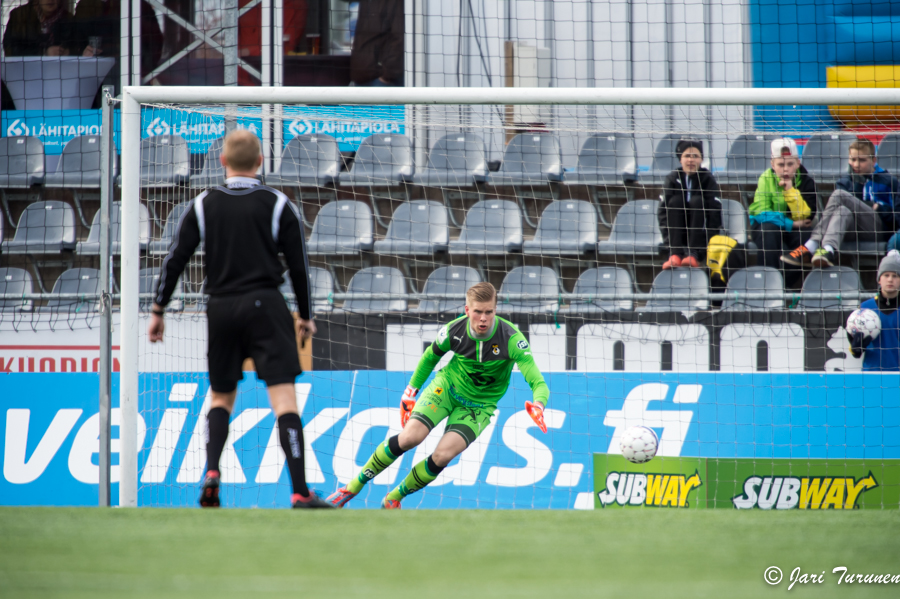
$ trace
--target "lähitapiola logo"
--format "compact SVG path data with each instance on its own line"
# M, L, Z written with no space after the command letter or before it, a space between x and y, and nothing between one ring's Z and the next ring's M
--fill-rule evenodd
M28 130L27 126L18 119L15 119L7 128L6 135L9 137L22 136L28 134Z
M147 136L166 135L171 134L171 127L167 122L158 117L152 120L146 130Z

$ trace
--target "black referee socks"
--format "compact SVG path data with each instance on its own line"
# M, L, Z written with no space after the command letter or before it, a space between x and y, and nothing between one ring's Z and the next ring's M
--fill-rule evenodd
M225 409L220 407L216 407L209 410L207 417L207 443L208 471L219 471L219 463L222 452L227 439L230 417L230 413Z
M301 418L297 413L286 413L278 418L279 435L281 446L285 455L293 486L293 493L299 494L304 497L309 497L309 492L305 479L304 441Z

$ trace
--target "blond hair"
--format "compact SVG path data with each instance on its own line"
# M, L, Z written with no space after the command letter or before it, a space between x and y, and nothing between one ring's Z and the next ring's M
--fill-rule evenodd
M875 157L875 148L874 144L870 141L866 139L858 139L853 142L849 145L849 150L855 150L859 153L861 151L865 151L869 157Z
M497 298L497 294L496 290L492 284L488 282L483 282L474 285L467 290L466 295L467 304L475 302L496 302Z
M227 166L234 171L243 172L249 172L256 171L261 151L259 140L255 134L247 130L234 130L225 137L223 152Z

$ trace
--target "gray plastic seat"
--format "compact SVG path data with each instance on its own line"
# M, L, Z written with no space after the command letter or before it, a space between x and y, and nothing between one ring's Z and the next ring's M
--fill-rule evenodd
M14 137L0 137L0 188L28 188L33 185L43 183L45 176L45 157L44 146L39 138L28 136L16 136Z
M709 309L709 300L706 296L709 291L708 276L704 270L697 268L676 268L662 271L656 276L651 289L651 295L656 294L684 293L701 296L696 299L679 299L651 298L643 310L655 312L670 312L704 310Z
M896 133L889 133L883 137L877 148L877 164L895 176L900 175L900 134Z
M828 133L812 135L804 146L801 157L802 163L817 182L834 182L848 172L849 145L858 139L854 134L844 134Z
M452 254L500 254L521 251L523 243L522 216L518 206L513 202L505 200L484 200L476 203L468 211L458 239L450 242L448 251Z
M659 200L636 200L627 203L622 206L617 214L608 240L598 242L597 251L601 254L618 254L628 256L658 256L663 240L659 226L657 213L659 204Z
M379 254L392 255L431 255L437 252L446 252L449 244L449 219L446 207L439 202L424 200L418 200L401 204L395 211L384 239L374 242L374 251Z
M483 138L473 133L449 133L438 139L429 153L427 165L424 170L415 174L414 181L418 185L441 187L472 187L475 183L486 181L488 174L486 145Z
M560 140L550 133L522 133L514 136L505 149L503 160L499 171L490 174L489 181L492 185L503 186L546 185L550 182L563 180L563 172Z
M609 132L591 135L585 142L579 151L576 170L565 173L565 184L602 185L620 185L637 179L637 164L635 140L633 134Z
M475 269L464 266L444 266L437 269L430 274L426 280L422 291L425 296L440 294L465 294L470 287L482 281L481 277ZM464 313L465 298L455 299L425 299L420 301L418 307L410 311L414 313L441 313L448 312L460 314Z
M667 134L658 140L656 144L650 170L639 174L639 178L642 183L655 184L662 184L670 172L680 167L680 163L674 150L681 139L697 139L703 142L704 154L702 167L709 168L710 161L711 145L709 138L704 136L701 137L683 134Z
M323 134L299 135L290 140L283 150L280 169L266 176L267 185L282 187L315 186L321 187L335 183L339 177L342 161L338 143L334 137Z
M353 275L347 289L347 293L391 293L406 294L406 282L402 273L397 269L390 267L369 267L362 269ZM366 313L405 312L408 307L407 299L351 299L344 302L343 310L349 312Z
M340 177L340 184L347 186L395 186L405 183L412 182L415 171L410 138L402 134L376 134L365 138L358 148L351 171L342 173Z
M190 171L190 157L186 141L180 135L159 135L146 138L141 141L141 188L177 187L188 183Z
M730 275L725 292L730 295L723 301L722 310L759 311L782 310L785 305L783 299L748 299L740 295L747 293L758 293L770 291L784 293L784 284L782 274L777 270L770 267L754 266L741 269Z
M313 296L317 294L331 294L334 290L334 279L331 273L326 269L315 267L308 268L308 276L310 288L310 292ZM312 308L314 313L324 313L333 311L333 300L325 299L312 299ZM279 290L283 295L294 294L294 289L287 270L283 275L283 283L279 286ZM286 299L289 307L292 312L297 312L297 303L295 298Z
M573 294L629 294L633 292L633 283L631 275L628 271L622 268L608 266L588 269L581 274L577 280L573 290ZM617 300L581 299L571 301L569 305L563 308L560 312L574 314L587 314L620 311L633 311L633 300L627 299Z
M740 203L734 200L721 199L722 217L723 228L726 235L734 239L739 243L743 244L747 244L747 220L746 211Z
M160 274L160 268L145 268L139 270L139 294L151 293L155 293ZM166 311L171 312L178 312L182 310L184 306L184 301L180 297L183 293L183 288L182 279L179 278L169 303L166 307ZM150 311L154 300L149 297L139 297L139 311L145 313Z
M717 175L721 183L726 183L738 185L748 185L757 183L760 175L770 167L771 142L777 139L777 135L745 134L737 137L732 142L727 152L725 172Z
M77 244L75 252L80 255L100 255L100 250L101 214L99 210L94 215L87 240ZM117 255L121 253L121 202L112 202L110 217L111 228L110 241L111 254ZM146 250L149 243L150 229L150 218L148 209L144 204L140 204L140 250Z
M10 294L29 294L33 293L33 285L32 278L29 272L23 269L22 268L0 268L0 295ZM0 299L0 312L29 312L33 310L33 300L24 299Z
M814 293L833 292L837 294L844 292L860 292L862 288L858 273L851 268L839 266L812 270L807 276L802 285L801 293ZM813 299L801 297L796 309L803 310L853 310L859 306L860 300L855 298L841 299Z
M76 244L75 213L71 206L59 200L48 200L50 201L35 202L27 206L20 219L13 239L2 243L2 252L10 254L49 254L74 249Z
M534 238L523 243L523 254L578 255L596 251L597 240L598 218L596 208L586 201L574 200L557 200L547 206L541 216Z
M342 200L324 204L317 215L307 247L310 255L340 255L355 254L361 251L372 249L374 244L374 228L371 210L367 204L351 200Z
M558 295L560 290L557 274L551 268L536 266L521 266L512 269L505 277L498 293L498 300L497 311L501 313L551 313L559 311L559 299L509 299L504 296L508 294L551 294Z
M57 312L74 313L97 312L99 308L100 274L99 270L86 268L75 268L63 272L55 283L51 292L51 296L63 294L77 294L83 297L73 298L50 298L46 306L42 306L39 310L43 312Z
M76 136L65 145L55 172L47 173L44 182L46 187L89 189L99 189L101 185L101 155L100 151L101 139L100 135Z
M148 245L148 250L151 255L163 255L167 254L179 222L184 212L188 205L188 202L183 202L173 206L167 216L161 237L150 241Z
M190 176L190 186L193 188L207 188L224 184L225 176L225 170L220 161L220 156L224 147L224 138L217 138L210 143L204 159L203 167L200 173Z

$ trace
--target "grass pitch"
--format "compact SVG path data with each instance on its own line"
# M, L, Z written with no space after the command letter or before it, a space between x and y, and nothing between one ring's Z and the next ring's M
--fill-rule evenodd
M268 597L412 598L509 597L521 598L624 597L758 598L791 595L814 597L897 597L900 584L837 584L836 566L846 566L851 573L900 574L900 513L871 511L808 513L795 511L787 513L716 511L699 512L654 510L574 512L542 511L362 511L304 512L285 510L232 510L51 508L0 508L0 597L142 598L147 597ZM805 573L825 574L824 583L787 588L791 571L799 565ZM780 585L768 586L762 576L769 566L780 566L786 578Z

